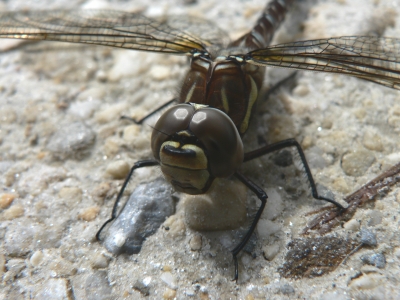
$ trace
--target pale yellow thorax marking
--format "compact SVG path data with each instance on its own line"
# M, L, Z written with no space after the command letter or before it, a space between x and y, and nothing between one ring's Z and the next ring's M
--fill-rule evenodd
M240 133L242 134L247 130L249 123L249 121L254 103L256 102L258 95L258 89L256 84L252 77L250 76L251 87L250 90L249 100L245 117L240 127Z

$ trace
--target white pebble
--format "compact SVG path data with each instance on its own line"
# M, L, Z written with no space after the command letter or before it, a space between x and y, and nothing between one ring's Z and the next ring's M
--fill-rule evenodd
M284 208L284 206L281 195L279 194L277 190L273 188L270 188L266 190L268 196L268 200L265 208L262 215L262 218L269 220L273 220L277 218L282 212Z
M349 221L344 224L343 227L348 230L354 231L358 231L360 227L360 223L357 220L353 219Z
M271 235L277 233L280 229L281 231L281 227L280 225L269 220L261 219L260 219L257 225L257 231L258 233L260 238L267 238Z
M41 251L37 251L35 252L34 252L30 259L30 262L32 266L36 267L40 265L43 260L44 255L43 254Z
M178 288L176 278L171 272L163 272L160 278L172 289L176 289Z
M278 244L274 244L272 245L267 245L262 248L264 256L268 261L272 261L279 252L280 248Z

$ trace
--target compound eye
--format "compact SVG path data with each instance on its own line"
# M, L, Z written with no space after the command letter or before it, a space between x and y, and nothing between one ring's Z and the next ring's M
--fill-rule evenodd
M180 131L188 129L189 124L195 110L191 105L185 104L179 104L167 110L159 119L155 125L152 133L151 142L152 151L155 158L158 160L160 159L159 154L160 149L162 144L174 134Z
M233 174L243 161L243 145L239 134L236 127L230 118L220 110L212 108L203 108L196 111L194 114L191 122L189 128L202 143L206 151L212 175L216 177L227 177Z

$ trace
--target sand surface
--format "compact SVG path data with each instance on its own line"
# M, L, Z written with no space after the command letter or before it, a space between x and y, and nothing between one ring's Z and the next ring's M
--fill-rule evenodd
M306 213L322 205L312 198L296 155L294 164L281 168L272 154L243 166L243 171L270 194L270 202L256 231L253 248L239 257L240 276L237 283L232 281L234 269L229 251L236 243L232 231L209 233L195 231L187 227L184 204L193 199L178 194L177 212L153 235L146 240L139 254L114 256L95 240L95 233L110 214L114 200L129 166L138 160L151 158L150 142L151 126L136 126L118 118L124 114L138 119L176 95L187 66L187 58L100 47L47 43L25 45L13 40L1 40L0 68L0 251L1 299L341 299L400 299L400 279L399 189L395 186L357 211L352 220L333 229L324 245L327 252L338 240L360 242L362 228L377 238L377 246L361 248L335 270L311 278L312 270L296 279L283 277L279 270L287 262L288 244L295 239L304 237L301 232L311 218ZM302 144L320 191L342 203L344 197L400 161L400 92L357 79L331 74L300 72L290 86L284 87L267 101L259 104L254 124L245 139L246 150L251 150L266 141L271 142L294 137ZM400 36L400 7L393 1L360 0L346 1L298 1L299 13L292 14L275 38L276 43L335 36L364 35ZM189 15L211 19L234 38L248 31L265 5L262 1L169 1L165 0L149 1L15 1L0 3L0 10L100 8L141 12L148 16ZM158 167L139 170L129 186L133 190L138 183L153 181L162 174ZM291 71L268 68L265 82L268 87ZM248 191L246 207L251 215L259 201ZM363 256L385 258L385 263L370 265ZM314 233L306 238L317 239L321 236ZM154 124L154 118L147 123Z

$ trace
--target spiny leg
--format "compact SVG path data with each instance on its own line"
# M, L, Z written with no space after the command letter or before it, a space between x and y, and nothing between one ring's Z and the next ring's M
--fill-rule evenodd
M96 234L96 238L99 242L100 240L100 235L105 226L116 218L117 210L119 202L120 201L127 186L132 176L134 171L139 168L153 166L155 166L159 164L157 161L153 160L142 160L144 161L139 161L134 164L131 169L122 186L119 192L116 200L113 207L112 211L111 218L106 221L101 227Z
M260 200L261 204L253 220L251 225L246 234L240 242L231 252L233 256L235 268L235 275L234 280L237 281L238 279L238 263L237 256L239 252L243 249L249 240L258 222L265 207L268 197L264 190L263 190L258 186L239 172L235 172L235 176L252 191L253 191Z
M342 205L337 202L333 200L319 195L317 190L316 185L309 167L304 153L299 143L294 139L288 139L282 141L265 146L251 152L245 153L244 158L244 162L260 157L266 154L286 148L292 147L296 147L305 170L310 185L313 198L319 200L323 200L331 203L335 205L341 211L345 209Z

